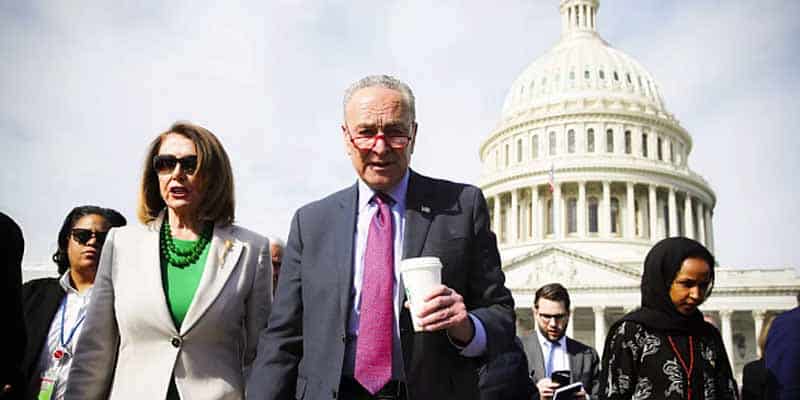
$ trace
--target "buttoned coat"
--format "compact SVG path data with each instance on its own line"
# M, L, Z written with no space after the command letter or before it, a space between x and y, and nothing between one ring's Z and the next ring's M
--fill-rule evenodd
M254 364L247 388L247 399L336 399L343 368L348 317L353 303L353 267L358 197L357 184L323 199L302 207L293 218L285 252L272 315L268 327L261 336L258 358ZM402 257L437 256L442 262L442 283L462 294L467 309L482 322L487 334L487 356L508 347L514 337L513 299L505 286L494 234L489 230L487 206L480 190L472 186L428 178L411 171L406 195L404 240ZM400 315L400 334L405 374L410 400L478 399L477 360L461 356L444 331L413 333L408 309L402 308Z
M566 349L569 359L571 378L571 382L581 382L586 392L593 399L597 399L599 394L599 375L600 361L597 353L595 349L570 338L566 337ZM538 335L535 332L522 338L523 344L528 361L528 368L534 384L545 377L545 364L541 346L538 339ZM534 399L539 399L539 395L538 390L534 390Z
M204 270L192 302L180 327L175 324L166 300L160 263L159 240L162 217L146 226L131 226L112 230L104 245L90 305L69 376L66 398L78 400L99 399L165 399L172 376L182 399L242 399L244 394L245 371L255 358L258 334L265 327L271 306L271 262L268 242L265 237L235 225L215 226Z

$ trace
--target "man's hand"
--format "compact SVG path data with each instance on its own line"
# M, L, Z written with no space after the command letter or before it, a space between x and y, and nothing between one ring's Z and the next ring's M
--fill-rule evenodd
M588 396L584 389L576 393L575 395L575 399L581 400L585 400L587 397Z
M466 307L463 301L463 297L454 290L443 285L438 285L425 297L422 309L418 315L420 319L422 327L424 331L435 331L447 329L449 337L465 345L472 341L474 334L474 328L467 312Z
M554 382L549 378L543 378L536 383L537 388L541 399L550 399L553 397L555 389L557 389L560 385Z

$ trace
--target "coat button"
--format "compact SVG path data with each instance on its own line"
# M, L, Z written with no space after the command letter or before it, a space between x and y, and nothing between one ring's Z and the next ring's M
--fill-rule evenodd
M346 343L347 339L347 336L344 334L342 334L341 337L340 337L343 343Z
M173 347L178 348L181 346L182 342L181 338L176 336L171 339L171 343Z
M336 390L332 390L332 396L335 400L337 397L337 392Z

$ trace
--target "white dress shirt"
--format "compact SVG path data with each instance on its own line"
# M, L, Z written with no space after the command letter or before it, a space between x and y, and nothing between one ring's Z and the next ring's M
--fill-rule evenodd
M57 379L53 392L53 399L63 399L67 384L67 378L75 352L77 342L82 330L83 320L89 305L92 288L87 289L84 293L79 293L70 283L69 270L59 278L59 283L66 293L52 319L46 341L40 354L36 373L38 378L42 377L46 371L52 371ZM62 349L61 343L62 327L62 312L63 314L63 336L65 341L69 341L63 349L68 353L59 360L54 359L54 354L56 350ZM69 336L74 328L74 334L70 341Z
M376 192L367 186L365 182L358 180L358 187L357 224L355 234L355 250L353 280L353 285L351 289L352 305L348 319L348 339L346 343L343 375L353 376L355 363L356 347L360 317L361 292L364 273L364 258L369 227L378 207L370 201ZM405 175L397 185L386 193L393 199L394 203L391 208L393 221L394 253L394 264L395 283L393 289L394 330L393 334L392 359L392 379L405 381L399 329L399 317L401 310L404 290L399 268L403 253L403 241L405 229L405 218L406 198L409 176L408 170ZM475 327L475 334L472 341L460 351L462 355L468 357L474 357L482 355L486 348L486 336L485 329L479 319L470 314L469 315Z

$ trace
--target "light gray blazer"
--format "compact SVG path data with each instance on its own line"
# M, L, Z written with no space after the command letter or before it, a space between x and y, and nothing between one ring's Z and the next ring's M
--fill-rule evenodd
M176 327L167 304L162 283L159 248L160 218L146 226L131 226L112 230L104 245L83 333L78 340L67 386L66 399L165 399L172 375L182 399L240 399L244 397L245 371L255 358L259 332L265 327L270 312L272 295L271 260L267 238L235 225L215 226L206 265L193 300L181 326Z

